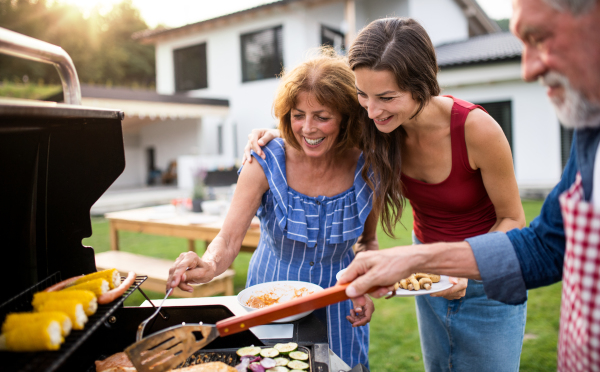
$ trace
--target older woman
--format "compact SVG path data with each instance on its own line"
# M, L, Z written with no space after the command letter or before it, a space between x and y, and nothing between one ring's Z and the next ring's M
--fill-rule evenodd
M284 74L274 102L274 112L279 121L282 138L270 142L263 150L266 156L244 166L241 170L235 193L222 230L209 246L201 259L193 252L182 253L170 271L169 286L191 291L189 284L207 282L227 269L239 252L242 241L255 212L261 221L261 240L250 262L246 286L250 286L260 283L281 280L297 280L311 282L328 288L336 283L335 274L349 265L354 257L353 244L357 251L378 249L376 234L377 218L371 212L372 191L361 176L364 159L358 147L360 140L359 109L352 71L342 59L329 52L310 60ZM373 310L373 304L369 299L364 309L354 309L351 300L327 308L330 348L351 366L359 363L368 364L369 321ZM343 319L346 314L349 322Z

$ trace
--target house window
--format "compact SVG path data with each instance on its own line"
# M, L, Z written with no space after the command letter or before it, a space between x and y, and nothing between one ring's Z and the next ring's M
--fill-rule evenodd
M274 78L281 72L283 65L283 54L282 25L277 27L241 35L242 80L244 82Z
M563 170L567 163L568 162L574 133L574 129L565 128L560 124L560 129L561 151L561 162Z
M496 121L501 127L507 139L512 151L513 147L512 132L512 108L511 101L504 101L500 102L479 103ZM513 150L513 160L515 155Z
M331 46L339 53L343 53L345 49L345 39L344 34L337 30L330 28L326 26L321 26L321 44Z
M201 44L174 50L173 55L174 59L175 79L175 88L177 92L206 88L208 87L207 80L207 66L206 43Z

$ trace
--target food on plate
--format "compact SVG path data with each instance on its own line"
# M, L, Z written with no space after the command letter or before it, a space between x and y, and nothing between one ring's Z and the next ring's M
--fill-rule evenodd
M52 300L57 300L70 299L79 301L82 305L85 312L88 316L92 315L96 312L98 304L96 296L94 293L88 290L70 290L68 291L42 292L35 293L33 298L32 305L35 310L38 310L43 303Z
M257 309L263 308L274 304L278 304L281 299L284 302L298 298L314 293L314 291L309 291L309 289L305 287L298 288L290 287L281 287L276 289L275 288L265 293L259 292L250 296L246 302L246 306Z
M441 280L441 276L436 274L422 273L415 273L407 278L403 279L398 282L394 284L394 288L391 295L387 296L386 299L388 299L396 295L396 292L399 288L412 291L417 291L422 289L427 290L431 290L433 283L437 283Z
M7 315L2 327L2 333L6 333L20 328L22 324L25 324L37 322L44 322L48 319L56 321L61 325L61 335L65 337L69 334L72 328L72 322L68 316L63 312L54 311L44 312L45 313L29 312L11 313Z
M121 284L121 278L120 274L118 270L113 268L114 269L109 269L100 271L93 273L77 278L73 284L74 285L80 284L89 281L97 279L103 279L107 281L110 289L113 289Z
M73 324L73 329L78 330L82 330L84 326L88 319L84 311L81 303L77 300L67 299L62 300L50 300L43 303L38 309L39 312L55 311L59 311L64 313L69 316Z
M49 318L41 318L37 321L33 322L23 322L16 327L0 336L0 350L16 351L23 352L31 352L49 350L58 350L61 343L65 340L62 336L62 327L59 321Z
M69 286L61 291L80 290L86 290L91 291L98 297L103 294L108 292L110 288L109 284L107 280L100 278L91 280L70 286Z

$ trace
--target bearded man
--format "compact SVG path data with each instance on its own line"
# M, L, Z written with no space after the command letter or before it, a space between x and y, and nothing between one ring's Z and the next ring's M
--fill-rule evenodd
M522 66L523 78L528 81L541 80L562 124L567 128L576 128L570 159L559 182L544 202L540 216L534 220L528 228L512 230L506 233L496 232L468 239L464 242L410 246L360 253L346 271L339 282L352 282L345 292L351 297L355 297L376 286L382 287L372 295L379 297L388 292L388 287L415 272L429 272L483 280L486 294L489 298L511 304L522 304L527 298L527 289L548 285L563 280L558 355L558 371L600 371L600 153L599 149L600 134L600 0L514 0L511 31L523 41Z

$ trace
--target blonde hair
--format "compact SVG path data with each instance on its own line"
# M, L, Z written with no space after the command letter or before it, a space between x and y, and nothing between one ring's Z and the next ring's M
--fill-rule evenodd
M337 111L342 117L338 139L334 151L341 152L354 147L361 147L361 136L360 109L355 87L354 76L345 59L337 54L331 47L321 47L319 55L310 58L290 71L284 71L281 76L281 82L278 88L273 105L274 116L279 120L278 125L282 138L295 149L301 150L301 146L296 139L291 127L291 110L296 106L299 93L306 92L312 94L320 104Z

